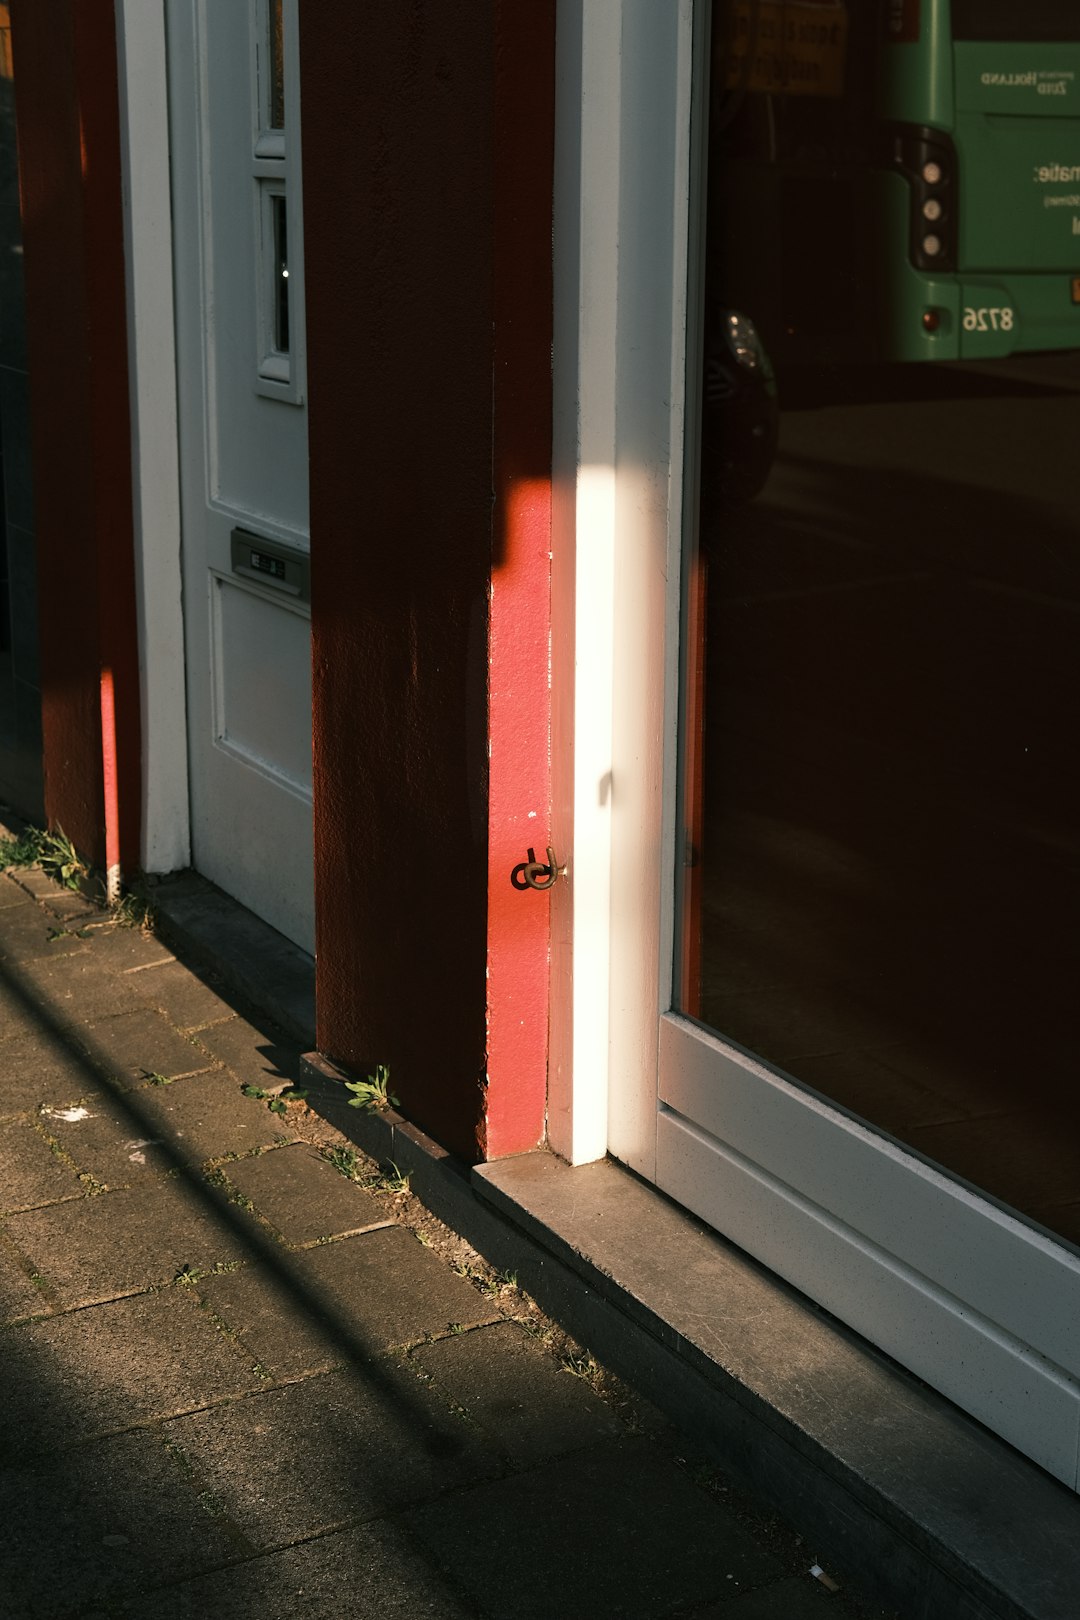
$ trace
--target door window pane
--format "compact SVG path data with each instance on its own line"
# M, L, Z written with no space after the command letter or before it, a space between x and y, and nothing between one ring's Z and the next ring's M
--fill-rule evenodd
M1067 1240L1080 1243L1080 1120L1072 1014L1080 972L1080 780L1076 766L1080 672L1080 528L1076 523L1075 448L1080 432L1080 229L1075 182L1038 159L1075 146L1080 130L1071 102L1036 91L1004 113L998 100L1010 46L986 44L985 82L934 124L930 85L953 77L952 41L930 39L927 4L913 9L915 41L890 45L891 6L716 0L712 28L698 521L685 575L681 907L676 973L680 1009ZM1047 75L1080 75L1080 46L1050 36L1039 58Z
M285 81L283 0L269 0L269 125L273 130L285 130Z

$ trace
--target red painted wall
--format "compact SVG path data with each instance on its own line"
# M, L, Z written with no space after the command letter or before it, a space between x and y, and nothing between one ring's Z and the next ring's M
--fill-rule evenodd
M544 1139L548 1032L549 899L542 892L514 890L508 876L532 846L542 863L550 837L550 642L552 254L551 250L554 117L554 4L497 6L496 10L494 217L494 525L489 630L488 1090L482 1147L489 1158L526 1150Z
M125 296L116 55L113 0L13 0L11 12L22 205L39 600L46 812L52 825L61 825L85 856L105 864L105 781L113 774L119 806L120 860L130 868L138 863L140 802L139 684L135 601ZM116 735L102 735L102 688L112 678Z
M490 593L514 613L513 572L520 560L545 603L546 506L542 488L550 467L550 98L545 95L536 127L512 99L531 68L550 86L554 8L475 0L322 0L301 10L305 236L310 406L318 1039L325 1054L355 1069L385 1061L407 1113L448 1147L471 1160L486 1150L489 1116L498 1142L534 1143L541 1135L546 1006L529 990L531 1063L520 1073L488 1071L488 626ZM544 682L525 682L518 720L542 768L518 760L529 808L543 802L547 746L545 633L528 633L519 651L543 664ZM492 860L534 966L546 958L546 901L509 889L509 866L525 856L515 832ZM507 211L519 162L523 185L521 219ZM502 785L491 802L502 817L513 796ZM528 1106L502 1105L517 1086Z

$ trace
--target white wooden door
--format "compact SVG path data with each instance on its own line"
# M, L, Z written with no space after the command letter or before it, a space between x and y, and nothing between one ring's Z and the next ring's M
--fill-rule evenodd
M305 396L296 0L167 0L182 494L184 602L193 865L293 941L313 952L310 641L307 446Z

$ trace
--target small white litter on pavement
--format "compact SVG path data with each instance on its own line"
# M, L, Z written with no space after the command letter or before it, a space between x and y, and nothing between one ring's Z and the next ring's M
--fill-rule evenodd
M86 1107L81 1105L64 1108L54 1108L43 1104L40 1110L43 1117L55 1120L71 1123L79 1122L94 1117Z
M145 1139L143 1140L133 1140L125 1143L124 1146L128 1153L129 1162L145 1166L146 1156L142 1150L150 1146L159 1145L160 1139Z
M810 1566L809 1573L830 1591L835 1592L840 1590L839 1583L827 1574L821 1566L816 1563Z

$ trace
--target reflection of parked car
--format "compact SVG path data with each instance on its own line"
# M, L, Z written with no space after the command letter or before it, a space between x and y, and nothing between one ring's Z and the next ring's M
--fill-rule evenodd
M777 394L774 371L752 320L736 311L722 310L709 322L704 359L702 487L705 499L718 498L727 505L740 505L752 499L765 486L775 454L778 434Z

